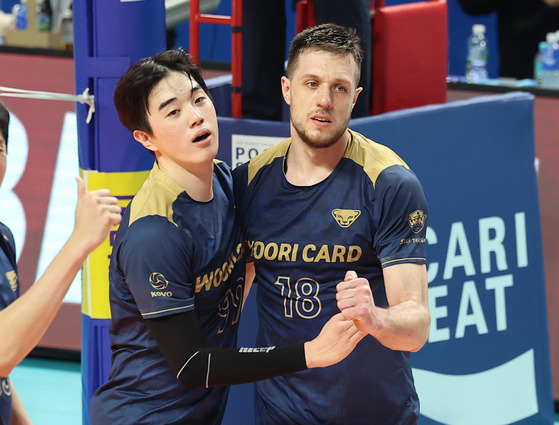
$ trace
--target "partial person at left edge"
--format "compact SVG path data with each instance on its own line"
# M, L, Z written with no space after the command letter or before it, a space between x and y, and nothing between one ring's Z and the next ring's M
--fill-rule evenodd
M0 221L0 384L0 425L27 425L33 423L9 378L11 372L29 353L37 344L48 328L55 316L74 278L89 254L105 240L112 228L121 222L121 209L117 203L117 198L111 195L109 189L101 189L87 192L82 178L77 177L78 195L73 232L41 277L21 297L16 258L16 249L13 236L9 228ZM10 113L4 104L0 101L0 186L5 174L7 162L8 140L8 132Z

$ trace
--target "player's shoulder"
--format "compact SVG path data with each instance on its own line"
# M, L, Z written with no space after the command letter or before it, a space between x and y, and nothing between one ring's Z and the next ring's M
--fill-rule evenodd
M365 135L349 129L350 135L350 142L344 156L349 158L357 162L362 165L367 165L376 164L377 167L385 168L394 165L400 165L406 168L409 168L405 161L394 151L387 146L369 139Z
M232 172L233 178L236 185L242 184L247 186L251 182L258 172L272 163L276 159L285 157L288 149L291 143L291 138L288 138L268 148L250 160L236 167Z
M168 221L173 222L173 207L176 200L184 191L184 189L163 172L158 166L154 166L147 178L140 189L133 198L129 206L129 227L133 225L135 222L151 216L163 217Z
M376 185L378 179L381 174L388 174L393 177L400 178L399 176L414 176L410 168L407 164L397 153L387 146L376 142L368 138L362 134L349 129L350 135L350 142L345 152L344 157L359 165L372 181L373 185Z
M214 166L214 173L220 175L231 176L232 171L229 165L224 161L219 160L215 158L213 162Z
M288 138L270 147L244 164L238 167L234 171L234 178L236 179L240 176L244 176L245 182L248 185L258 173L278 159L284 158L287 154L287 152L291 143L291 138Z

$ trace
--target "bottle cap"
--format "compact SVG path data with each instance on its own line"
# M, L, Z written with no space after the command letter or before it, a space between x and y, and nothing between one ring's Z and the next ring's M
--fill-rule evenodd
M472 30L474 34L478 34L485 33L486 28L485 25L481 24L475 24L472 26Z

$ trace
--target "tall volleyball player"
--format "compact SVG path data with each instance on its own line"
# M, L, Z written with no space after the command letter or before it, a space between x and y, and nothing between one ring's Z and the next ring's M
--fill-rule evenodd
M392 151L347 128L351 114L361 89L358 85L362 55L355 32L333 24L325 24L302 32L293 39L288 58L287 76L281 80L284 99L290 105L291 137L269 149L234 171L238 211L255 266L259 320L258 344L279 345L306 340L320 329L329 317L340 309L346 319L355 321L357 327L368 334L347 359L329 368L302 371L256 383L257 424L354 425L415 425L419 415L419 405L409 361L410 352L419 350L427 341L430 319L428 305L425 242L427 203L419 181L403 160Z

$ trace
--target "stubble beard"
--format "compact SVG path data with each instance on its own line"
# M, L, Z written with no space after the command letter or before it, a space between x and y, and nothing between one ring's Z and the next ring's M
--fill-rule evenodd
M342 126L330 137L320 137L324 135L322 133L317 136L313 136L304 126L293 119L293 114L290 110L291 122L292 126L300 140L308 146L315 149L324 149L328 148L332 146L340 139L347 129L349 122L349 117L344 126Z

